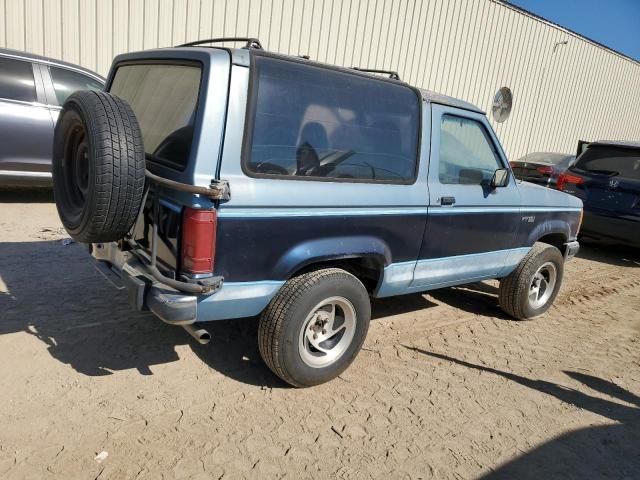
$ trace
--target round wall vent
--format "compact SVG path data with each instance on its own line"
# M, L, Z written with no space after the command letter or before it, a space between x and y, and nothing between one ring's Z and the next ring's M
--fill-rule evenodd
M507 87L501 87L496 93L493 100L492 113L494 120L499 123L504 122L509 116L512 108L513 96L511 90Z

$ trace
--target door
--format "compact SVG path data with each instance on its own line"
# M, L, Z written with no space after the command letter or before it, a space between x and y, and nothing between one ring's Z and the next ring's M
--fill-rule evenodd
M31 62L15 58L0 57L0 174L27 177L50 177L51 154L53 130L53 121L44 100L44 93L39 73Z
M432 139L429 178L430 200L429 215L418 262L414 274L413 286L427 289L497 277L506 265L522 258L527 249L513 249L515 237L520 220L520 195L515 181L511 174L507 186L494 188L490 186L494 172L498 169L508 168L508 163L484 115L440 105L432 105Z

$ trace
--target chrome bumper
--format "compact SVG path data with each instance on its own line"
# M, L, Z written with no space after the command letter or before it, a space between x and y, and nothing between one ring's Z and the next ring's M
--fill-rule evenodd
M130 306L136 311L150 311L166 323L174 325L186 325L195 323L197 316L197 304L198 296L181 292L157 281L148 269L133 253L120 250L115 242L91 245L91 254L97 260L96 269L113 285L119 289L127 289Z
M565 250L564 257L565 261L567 261L574 257L579 251L580 247L580 245L578 241L574 241L570 242L565 243Z

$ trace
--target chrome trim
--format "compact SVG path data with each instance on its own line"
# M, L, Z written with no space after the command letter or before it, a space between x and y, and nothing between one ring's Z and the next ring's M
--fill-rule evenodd
M0 176L10 176L15 177L19 176L23 177L44 178L52 178L52 174L49 172L38 172L10 170L0 170Z
M571 259L579 252L580 246L579 242L577 241L566 242L565 247L564 257L565 261L567 261Z

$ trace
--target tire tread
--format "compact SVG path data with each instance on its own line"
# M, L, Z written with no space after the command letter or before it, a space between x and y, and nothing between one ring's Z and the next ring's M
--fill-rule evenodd
M282 359L282 352L283 346L281 333L287 321L289 313L295 302L316 286L320 281L329 281L333 278L348 276L356 279L353 275L339 268L329 268L308 272L295 277L287 281L260 316L258 332L258 344L261 355L268 367L278 376L286 382L297 387L303 387L308 386L296 380L287 369Z

